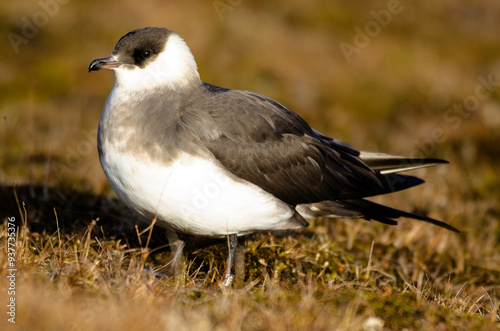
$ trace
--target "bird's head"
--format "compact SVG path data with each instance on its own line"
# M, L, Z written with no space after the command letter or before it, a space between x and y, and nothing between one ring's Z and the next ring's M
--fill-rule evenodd
M89 67L89 72L104 69L113 69L116 79L116 86L128 90L136 90L156 88L168 88L173 89L182 88L199 82L200 80L195 60L184 40L174 32L165 28L147 27L129 32L118 41L113 52L110 56L93 60Z

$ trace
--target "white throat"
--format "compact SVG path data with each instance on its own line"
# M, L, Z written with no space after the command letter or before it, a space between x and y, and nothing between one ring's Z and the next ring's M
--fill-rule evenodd
M130 91L157 88L158 87L166 87L172 89L182 88L192 83L200 81L195 60L189 48L182 38L173 32L168 39L164 50L151 62L144 68L135 67L132 69L123 66L113 69L116 78L115 87Z

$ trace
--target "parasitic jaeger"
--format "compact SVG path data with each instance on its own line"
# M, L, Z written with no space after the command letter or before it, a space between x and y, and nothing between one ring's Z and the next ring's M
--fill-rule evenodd
M424 183L420 178L398 174L399 172L448 162L430 158L409 158L369 152L359 152L340 140L330 138L311 128L303 119L286 107L271 99L253 92L218 87L201 81L194 58L185 42L174 32L165 28L149 27L131 31L119 40L110 56L92 61L88 70L112 69L115 75L115 85L105 104L98 129L98 148L101 165L114 191L127 206L145 219L157 218L157 224L173 232L210 237L228 237L229 253L222 285L229 286L233 278L232 269L238 237L257 231L301 228L309 225L306 220L321 216L336 218L359 218L394 225L399 217L421 220L457 232L455 228L443 222L424 216L398 210L369 201L363 198L402 190ZM185 244L181 243L175 256L179 257Z

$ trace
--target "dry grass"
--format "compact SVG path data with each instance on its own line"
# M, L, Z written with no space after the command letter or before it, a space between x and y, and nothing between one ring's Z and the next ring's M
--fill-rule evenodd
M235 3L220 19L213 2L191 1L177 2L145 1L143 5L116 1L61 4L45 25L15 52L7 38L0 52L0 141L4 147L0 153L0 217L5 221L0 234L0 303L8 303L7 217L15 217L18 226L16 245L16 329L58 330L147 329L206 330L293 330L368 329L369 322L387 329L499 329L500 318L500 179L499 172L500 106L499 87L494 84L475 110L449 113L455 104L461 105L475 95L481 77L500 81L498 34L500 9L497 1L485 0L473 4L400 2L403 8L348 64L338 45L343 41L352 44L356 27L364 28L374 18L369 12L387 9L387 4L375 1L344 3L288 1L286 5L265 1ZM397 228L355 220L317 220L303 231L252 234L238 254L236 282L229 291L218 287L227 251L225 242L191 242L176 277L160 273L172 258L164 232L159 227L137 236L144 228L113 195L98 162L95 139L100 112L113 83L112 74L87 75L89 61L109 54L118 38L126 32L145 25L167 26L180 33L194 50L203 80L220 85L257 91L290 106L316 128L362 149L407 155L416 154L446 158L451 165L415 172L429 181L424 186L375 200L400 208L424 213L452 224L465 232L460 236L426 224L402 220ZM0 3L0 35L22 34L23 16L30 20L43 9L38 1ZM3 314L0 323L1 330L13 328ZM445 135L439 139L432 136L436 129Z
M379 318L388 329L458 329L495 329L499 317L498 260L498 230L483 237L481 249L468 249L478 245L478 238L470 234L458 236L444 230L420 224L403 224L400 228L349 220L342 221L320 220L304 231L256 234L247 239L244 251L238 253L235 285L229 290L220 289L218 284L225 266L226 244L222 241L199 248L190 245L184 263L175 277L156 272L171 260L171 252L164 248L166 240L160 229L137 235L126 209L116 200L75 191L32 186L3 188L2 199L10 207L7 212L16 217L19 227L16 243L17 261L16 295L18 306L16 325L22 328L99 330L104 329L203 329L212 330L358 329L371 318ZM1 287L7 288L7 259L2 248ZM6 243L7 225L0 234L2 243ZM2 291L0 298L7 303L7 292ZM17 195L18 201L33 201L27 206L15 201ZM93 219L93 214L101 214L101 219Z

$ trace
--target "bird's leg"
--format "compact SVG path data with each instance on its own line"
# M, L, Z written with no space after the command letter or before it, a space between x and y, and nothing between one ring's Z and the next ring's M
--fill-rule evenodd
M233 281L234 275L231 271L235 261L235 257L236 249L238 243L238 239L236 234L231 234L229 235L228 236L228 253L227 266L222 283L222 286L227 287L229 287Z
M173 248L174 255L172 259L169 263L158 269L155 271L171 276L177 276L178 274L178 266L183 256L183 250L185 246L185 242L180 239L175 240L177 241L172 241L170 244L171 247L176 246L175 251Z
M185 241L183 240L174 232L167 231L166 235L169 242L171 248L174 253L172 260L166 266L162 268L167 273L171 275L178 275L178 266L183 256L183 250L185 246ZM176 246L175 250L171 247Z
M176 243L177 246L175 250L174 255L171 262L170 261L171 266L171 270L173 271L176 276L177 273L177 268L180 260L181 260L184 247L185 247L185 243L183 240L179 239L178 239Z

